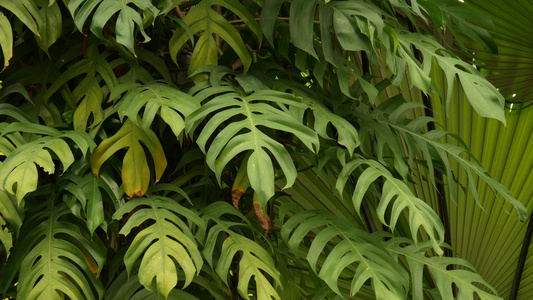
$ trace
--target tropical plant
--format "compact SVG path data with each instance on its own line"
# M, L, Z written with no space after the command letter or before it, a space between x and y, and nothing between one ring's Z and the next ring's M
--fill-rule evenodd
M488 272L476 272L487 256L471 252L460 242L464 232L481 230L475 220L458 227L459 219L481 210L506 210L506 219L522 225L527 213L519 191L500 181L501 163L494 179L484 167L488 158L465 133L481 129L465 119L472 114L493 126L517 126L517 120L505 110L507 87L490 68L502 36L490 36L492 21L476 11L481 7L453 0L328 0L120 0L0 0L0 45L3 64L0 93L0 295L21 299L328 299L340 298L376 299L498 299L510 291ZM489 149L497 138L491 137L483 144ZM473 53L487 65L473 59Z

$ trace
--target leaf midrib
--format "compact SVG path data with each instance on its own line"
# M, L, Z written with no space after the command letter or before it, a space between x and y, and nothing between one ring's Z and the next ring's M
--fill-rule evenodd
M330 226L334 227L339 233L343 236L344 240L348 241L349 244L355 252L359 255L361 263L365 265L367 270L372 274L372 278L375 282L376 278L382 277L375 272L373 267L369 264L367 259L365 259L365 257L362 252L359 251L357 246L352 242L352 239L347 236L341 228L337 226L334 222L330 222ZM352 293L351 288L350 289L350 293Z
M428 258L424 256L423 257L427 260L429 261L425 261L421 259L416 256L409 253L399 251L389 247L385 247L389 252L393 252L400 255L407 257L416 261L424 265L430 266L434 268L434 270L439 272L439 273L443 274L447 277L453 278L456 279L452 282L460 282L466 285L468 285L479 290L481 290L471 283L473 282L468 282L463 280L459 277L453 275L454 273L447 270L442 270L442 268L437 265L437 266Z

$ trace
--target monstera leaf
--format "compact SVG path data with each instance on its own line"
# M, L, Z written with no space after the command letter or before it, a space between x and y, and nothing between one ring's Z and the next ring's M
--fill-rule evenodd
M104 112L102 106L103 100L107 93L107 89L112 88L118 85L118 81L110 65L106 59L106 54L100 53L97 44L91 43L87 48L87 58L80 60L72 65L61 74L53 83L47 91L43 94L45 103L49 102L57 91L61 91L61 94L66 102L73 109L75 109L73 121L74 129L82 132L86 131L89 120L93 121L89 126L90 128L98 125L104 120ZM69 83L76 82L74 90L70 93L69 84ZM80 75L84 75L80 82L76 80ZM100 86L103 82L107 88L104 89Z
M73 125L75 130L84 132L86 129L88 121L92 114L92 120L93 126L101 123L104 118L104 112L101 105L104 97L102 90L97 80L93 77L86 77L86 80L83 80L74 91L73 96L75 100L82 99L74 113Z
M137 263L132 271L128 272L124 271L120 273L107 289L103 299L108 300L137 299L148 300L158 300L162 298L159 293L144 288L139 281L139 264ZM226 300L228 296L218 289L209 278L211 274L207 272L202 272L200 276L195 276L191 285L189 285L187 290L181 290L177 288L172 289L166 297L166 300L198 300L207 299ZM184 271L178 270L178 278L185 278Z
M87 47L87 56L88 58L80 60L71 66L56 79L44 95L44 99L48 99L56 92L70 81L80 75L85 74L83 85L89 86L95 78L100 78L105 82L107 86L111 88L118 85L118 81L111 67L107 61L105 55L103 55L98 50L98 45L94 43Z
M44 52L48 54L48 48L60 37L62 28L62 18L59 6L55 1L41 0L25 0L17 1L1 0L0 6L11 12L25 25L34 33L37 44ZM4 70L7 66L12 53L13 39L12 28L6 17L0 13L0 28L3 30L0 34L0 46L3 50L5 63Z
M72 149L64 139L67 138L75 142L85 156L89 148L92 148L92 140L85 134L74 132L63 132L44 126L34 124L22 123L12 123L2 130L2 135L21 131L32 132L49 135L21 145L8 154L1 168L0 177L0 184L8 193L15 194L19 203L24 197L28 193L36 190L38 183L38 166L49 174L55 173L55 164L53 160L52 153L62 163L63 173L75 160Z
M280 209L280 220L284 221L281 233L283 239L296 255L300 255L302 240L309 234L313 235L312 243L307 251L306 259L314 272L327 283L330 288L338 294L342 296L338 286L341 274L347 267L352 274L350 292L350 296L355 296L367 280L371 280L377 299L405 299L409 285L408 274L378 242L368 233L355 227L346 220L325 211L302 211L297 205L283 204ZM325 252L327 256L323 258Z
M97 278L104 265L106 249L103 243L96 237L91 238L80 219L71 218L68 208L63 204L54 204L55 199L51 197L45 200L37 199L42 203L32 206L21 232L22 239L18 241L17 246L12 255L2 279L3 284L14 277L19 270L18 292L16 296L25 299L58 299L64 296L68 296L72 299L97 299L103 297L104 287Z
M504 99L497 89L486 79L470 64L461 60L454 55L443 49L441 45L432 39L413 33L400 32L398 35L399 41L398 54L406 60L411 78L414 85L424 91L429 91L429 77L433 62L444 72L444 76L447 84L446 97L446 105L449 106L453 93L453 88L456 83L460 83L462 89L465 93L468 100L472 106L480 116L485 117L493 118L498 120L505 124L505 118L503 109ZM412 45L419 49L423 59L421 65L410 51Z
M185 17L183 21L190 29L193 34L201 33L200 37L196 43L189 68L190 75L204 65L218 65L218 46L213 35L215 34L219 36L229 44L242 61L245 70L246 72L253 61L239 33L232 25L229 21L212 8L218 6L226 8L239 17L248 27L258 39L262 39L262 33L260 28L253 16L238 0L201 0ZM178 27L170 41L170 53L173 60L177 63L176 58L177 54L184 46L189 39L186 28Z
M158 15L159 11L156 7L151 4L151 1L133 0L122 1L118 2L113 0L91 0L87 1L79 0L73 0L68 2L68 8L74 19L76 25L80 31L83 31L84 24L97 5L98 7L92 16L91 31L102 40L106 39L103 33L103 28L115 14L117 14L116 23L116 39L118 43L123 45L134 54L134 35L135 25L136 23L146 43L151 38L145 33L144 28L143 17L141 13L136 10L130 5L134 5L139 8L142 12L154 18Z
M228 275L235 259L238 259L238 273L239 281L237 290L242 298L250 300L250 285L253 279L255 282L255 293L252 294L259 300L269 300L273 299L281 300L270 280L265 275L270 276L276 283L281 285L279 272L276 268L274 261L267 250L266 250L258 243L242 235L241 230L251 226L245 217L236 210L230 205L224 202L215 202L201 211L202 218L207 223L215 224L209 229L203 252L205 258L211 267L213 267L222 280L227 284L228 280ZM220 254L214 251L218 248L217 241L222 237L224 238ZM238 219L238 222L226 220L225 216L230 216Z
M99 171L103 163L119 150L126 147L128 148L123 160L122 173L122 178L125 192L130 198L135 196L139 197L145 194L148 188L150 181L150 171L143 145L148 149L154 161L155 177L156 183L160 179L167 165L166 157L160 142L155 134L149 129L145 130L137 125L132 120L128 119L117 133L113 136L104 140L95 150L91 159L91 167L94 175L98 177Z
M315 34L314 29L316 12L318 12L320 24L320 41L321 51L327 61L335 65L337 64L334 54L334 36L345 50L357 51L362 50L370 50L371 45L374 34L380 33L384 28L383 13L375 5L361 1L333 1L305 0L296 0L291 2L290 11L291 17L289 21L291 39L295 46L303 50L318 59L315 43ZM263 7L261 25L267 39L273 44L273 32L275 24L272 17L277 15L283 1L267 1ZM263 21L263 15L267 17Z
M355 208L359 213L360 211L363 198L369 187L378 177L384 177L385 181L382 192L381 199L378 204L376 211L379 219L383 224L387 224L386 216L390 217L389 227L394 231L397 220L402 214L404 209L407 208L408 212L409 225L413 239L417 240L419 228L422 227L429 237L432 245L437 254L442 255L443 251L440 246L444 239L444 228L439 217L431 207L421 199L417 198L405 183L398 179L394 178L388 170L376 161L370 160L355 159L345 165L338 178L336 186L337 190L342 194L347 180L351 173L363 164L369 165L358 177L352 199ZM390 205L392 209L388 211Z
M451 163L455 161L466 173L468 186L476 202L481 205L474 175L483 180L495 194L500 196L514 207L520 219L524 219L526 215L526 210L523 204L514 198L506 187L497 181L478 163L469 159L472 155L463 142L458 136L449 134L440 130L433 130L429 132L424 132L424 126L430 122L434 122L434 118L426 117L420 117L412 120L407 117L414 109L424 107L421 103L404 103L400 96L388 100L372 112L366 113L368 108L361 106L356 115L363 120L360 132L363 137L370 133L375 139L375 144L380 161L384 162L383 157L386 146L394 153L395 167L403 177L408 167L402 157L407 155L407 162L412 166L416 163L425 162L424 167L428 169L428 175L431 183L435 186L435 179L434 175L435 165L441 165L444 170L448 184L449 196L453 202L457 202L457 187ZM449 143L440 142L448 136L462 147ZM402 146L394 139L394 135L400 135L404 142ZM407 151L405 153L402 147L406 147Z
M287 182L286 187L290 187L294 182L297 174L296 169L289 153L285 147L267 134L265 128L288 132L292 134L313 151L320 146L316 132L305 126L291 115L287 108L292 106L304 109L308 107L291 94L269 90L259 90L247 96L240 95L228 87L211 87L197 93L196 97L202 100L208 97L214 97L204 104L187 118L186 123L187 133L192 134L203 119L214 113L202 130L196 141L204 153L209 139L214 135L215 136L207 152L206 161L219 180L222 172L227 163L240 153L247 150L252 151L248 161L247 172L252 188L257 192L259 205L263 207L274 194L274 168L270 155L274 157L282 170ZM230 122L222 130L216 131L224 122Z
M2 69L3 70L9 66L9 61L12 56L13 39L13 35L11 25L9 21L6 16L0 13L0 47L2 50L4 61L4 65Z
M3 245L6 252L9 254L10 249L12 246L13 238L17 236L22 225L23 218L20 216L22 215L16 205L17 202L15 198L4 191L0 189L0 241Z
M428 269L443 299L453 299L456 292L460 299L503 299L497 296L496 290L492 287L479 275L471 264L465 260L460 258L446 257L431 257L426 255L425 252L432 247L430 242L424 242L414 246L409 239L403 238L393 238L385 242L386 249L395 256L402 256L408 264L411 275L413 299L423 299L424 288L421 281L424 271L424 267ZM449 266L455 266L456 268L450 270ZM454 293L454 286L457 290Z
M0 242L3 246L5 250L8 254L13 244L13 239L12 234L9 230L6 225L7 225L6 221L2 218L0 218Z
M109 188L104 180L100 180L96 178L90 173L89 173L82 177L72 174L68 174L71 176L65 176L68 182L65 187L65 190L70 192L71 194L64 195L63 201L68 204L71 211L75 212L76 215L81 218L81 209L78 209L77 205L73 204L70 200L74 198L81 203L82 207L86 212L87 223L87 227L92 235L97 227L105 223L104 214L104 206L102 194L100 190L102 188Z
M185 127L184 117L186 117L200 107L199 101L193 97L180 91L174 86L160 82L153 82L142 85L136 83L124 84L117 87L111 93L110 98L113 99L119 94L128 89L128 92L120 99L120 105L118 109L119 116L122 118L126 115L130 120L135 120L140 110L144 107L144 111L142 119L142 127L146 130L150 128L156 114L159 114L163 121L168 124L178 139Z
M183 287L187 287L200 272L203 264L203 260L194 236L189 226L194 225L200 233L205 232L205 224L196 213L180 205L173 199L155 194L159 190L172 190L187 197L181 189L167 184L162 184L151 189L151 191L142 198L136 198L129 201L116 211L114 218L120 220L124 214L134 211L128 218L120 233L126 235L130 234L132 229L143 224L149 224L136 234L134 239L124 257L124 261L129 274L136 262L142 255L142 259L139 269L139 281L149 290L157 290L159 294L166 298L178 283L178 264L185 274L185 282ZM183 222L182 217L188 220L190 224ZM155 280L156 284L155 289L151 284ZM145 223L150 220L153 223Z
M10 11L25 25L37 36L40 36L38 28L39 24L43 24L44 21L40 13L38 8L34 2L30 0L12 1L8 0L0 0L0 6Z

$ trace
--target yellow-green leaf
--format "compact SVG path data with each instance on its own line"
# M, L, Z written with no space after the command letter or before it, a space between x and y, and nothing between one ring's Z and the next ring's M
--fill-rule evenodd
M122 172L122 176L125 192L129 197L140 196L144 195L148 189L150 178L150 170L147 162L146 155L142 145L148 149L154 161L155 177L156 183L160 179L167 165L166 158L162 147L156 135L149 129L144 130L128 119L117 133L113 136L104 140L97 148L93 154L91 161L92 170L94 175L98 176L100 168L104 162L119 150L127 147L128 149L123 161Z
M9 61L13 54L12 52L13 42L13 38L12 29L9 21L6 16L0 13L0 48L2 49L2 53L4 58L4 65L2 71L9 66Z

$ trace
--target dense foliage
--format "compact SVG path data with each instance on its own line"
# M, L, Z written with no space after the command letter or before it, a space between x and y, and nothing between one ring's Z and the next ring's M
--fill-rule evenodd
M496 292L466 260L453 256L442 212L414 187L424 184L453 203L466 191L480 204L476 185L482 180L500 199L513 206L520 220L525 218L525 208L479 164L459 137L438 129L428 101L411 101L416 98L442 100L443 111L462 95L479 115L505 122L504 98L471 62L467 44L495 52L497 47L486 29L491 22L456 0L323 1L319 0L124 0L0 0L0 44L4 64L0 94L0 259L5 263L0 272L0 294L21 299L231 299L325 299L356 297L362 299L435 299L468 298L499 299ZM467 187L457 183L456 166L466 178Z

